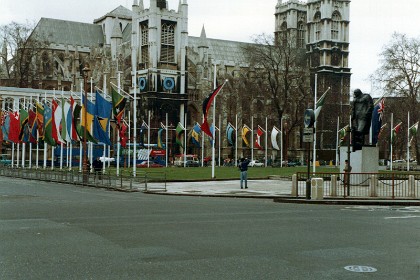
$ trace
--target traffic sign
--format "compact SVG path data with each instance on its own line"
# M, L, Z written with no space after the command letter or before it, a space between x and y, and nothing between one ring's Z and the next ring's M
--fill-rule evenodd
M309 143L313 142L314 136L313 138L314 134L314 131L312 127L308 128L304 128L303 133L303 142L305 143Z
M314 110L312 109L306 109L304 115L304 122L305 128L308 128L313 127L315 121L315 117Z

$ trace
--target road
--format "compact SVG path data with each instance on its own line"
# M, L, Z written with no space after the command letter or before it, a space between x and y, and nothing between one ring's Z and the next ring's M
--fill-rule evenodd
M0 177L0 279L323 279L410 279L420 280L420 207L386 207L289 204L273 203L271 199L165 196L139 193L126 193L83 187Z

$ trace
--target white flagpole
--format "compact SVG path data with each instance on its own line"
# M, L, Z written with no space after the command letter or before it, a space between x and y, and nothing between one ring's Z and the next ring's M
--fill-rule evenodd
M238 138L237 136L238 132L237 134L238 128L238 116L236 113L235 118L235 162L234 166L238 165L237 164L238 156L238 147L237 142Z
M102 174L104 174L105 173L106 163L105 159L106 155L107 146L104 142L103 147L103 157ZM104 74L103 85L103 90L104 98L105 100L107 96L106 81L106 74ZM109 121L108 122L109 124Z
M168 167L168 150L169 152L168 145L168 113L166 113L165 131L165 155L166 163L166 167Z
M204 135L205 135L203 131L201 129L201 136L202 134L201 141L202 142L201 149L201 164L203 168L204 165ZM202 117L203 123L204 121L204 114Z
M134 62L133 65L133 90L134 102L133 109L134 113L133 120L133 170L133 177L136 177L136 172L137 158L136 153L137 155L137 54L136 50L133 49L132 54ZM133 34L133 39L136 39L138 34Z
M20 143L18 143L17 146L17 159L16 166L19 167L20 163L19 164L20 160Z
M220 168L221 160L221 116L219 113L219 134L218 141L219 139L218 148L218 165Z
M120 170L119 171L120 167L120 132L121 128L120 126L117 132L117 156L116 171L116 175L119 176ZM118 92L119 94L121 90L120 87L120 74L121 74L118 70L118 75L117 80L118 78L117 84L118 82Z
M150 147L150 127L151 113L149 109L148 114L148 150L147 148L148 154L147 153L148 157L147 162L148 163L148 167L150 167L150 152L151 154Z
M313 173L317 172L316 171L316 146L317 130L316 132L317 125L317 121L315 118L314 127L314 131L313 148ZM317 74L315 74L315 87L314 94L315 92L314 107L314 111L316 111L317 107L316 105L317 101Z
M393 168L393 142L392 144L393 138L393 128L394 130L393 121L393 113L391 113L391 138L390 145L391 143L390 152L390 169L392 172Z
M36 144L37 142L36 149L36 169L38 169L39 165L38 163L39 159L39 129L37 126L37 139L35 140L37 140ZM39 94L37 97L37 103L39 103ZM35 123L37 120L37 116L36 114Z
M82 139L80 139L79 144L79 172L82 172L83 156L83 150ZM80 96L80 100L83 104L83 82L81 82L80 85L81 91ZM80 122L81 124L84 123L83 116L84 118L84 113L80 114Z
M408 114L407 129L407 171L411 170L410 169L410 130L409 132L410 128L410 113L408 110Z
M12 142L12 162L11 166L14 167L14 163L15 149L15 144L16 143Z
M340 139L339 135L340 127L340 118L338 115L337 120L337 124L336 141L336 160L335 165L337 168L338 164L339 158L338 159L339 149L339 143Z
M283 167L283 134L284 136L283 129L283 117L282 115L280 127L281 132L280 132L281 134L280 138L281 142L280 155L280 159L281 161L280 166Z
M43 168L46 169L47 155L47 149L48 144L44 141L44 150L43 157L44 159ZM44 92L44 105L47 106L46 92ZM45 127L45 118L44 120L44 129ZM44 139L45 137L45 128L44 130ZM45 106L44 108L44 113L45 111Z
M22 143L22 154L21 163L23 169L25 166L25 152L26 144L23 140ZM24 111L25 109L26 98L24 97L23 106ZM24 133L22 136L24 137Z
M265 167L267 167L268 163L268 144L267 140L268 136L267 133L268 135L268 121L266 116L265 136Z
M128 158L129 156L128 164L128 168L132 167L131 166L131 162L130 158L131 152L131 128L130 130L131 124L131 111L129 111L128 114L128 122L129 126L128 131ZM125 160L124 161L125 163Z
M255 117L251 116L251 161L255 160L254 159L254 137L253 139L254 133L254 129L253 118Z
M213 110L213 121L212 119L213 124L212 143L212 179L215 179L215 136L215 124L216 100L216 96L214 97ZM214 64L214 71L213 76L214 74L213 85L213 89L216 89L216 81L217 83L216 76L216 64Z
M30 140L29 145L29 168L32 168L32 142L30 141L32 134L32 127L30 127L29 136L29 142ZM29 113L29 106L31 106L33 101L32 96L31 94L30 99L30 101L28 107L28 115ZM28 122L29 124L29 119L28 118ZM29 127L29 126L28 124L28 129Z

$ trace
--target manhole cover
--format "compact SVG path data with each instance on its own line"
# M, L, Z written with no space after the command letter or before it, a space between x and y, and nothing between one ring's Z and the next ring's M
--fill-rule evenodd
M344 267L346 270L353 272L366 273L376 272L377 270L377 269L372 267L366 266L355 265L352 265Z

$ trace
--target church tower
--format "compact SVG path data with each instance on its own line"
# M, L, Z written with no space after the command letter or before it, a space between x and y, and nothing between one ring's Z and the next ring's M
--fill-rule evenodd
M311 85L314 90L317 85L317 97L320 98L323 93L329 88L331 88L327 95L324 106L317 120L318 149L335 149L336 141L336 136L337 116L348 116L349 106L350 82L351 73L348 65L349 59L349 22L350 0L332 0L328 1L318 0L309 0L307 4L308 34L307 50L310 58L311 78Z
M175 120L183 122L188 99L186 89L187 68L186 61L186 49L188 45L188 5L186 0L179 0L178 11L170 10L165 0L151 0L149 9L145 9L142 1L134 0L133 5L132 38L132 62L133 88L140 96L138 119L144 119L151 111L152 123L164 122L167 112L170 120Z

